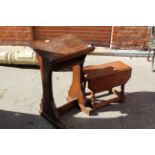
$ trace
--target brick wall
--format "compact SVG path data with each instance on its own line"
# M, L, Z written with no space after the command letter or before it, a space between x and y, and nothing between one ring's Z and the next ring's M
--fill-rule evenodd
M28 42L34 39L49 39L49 38L64 34L71 33L78 36L79 37L85 41L89 43L93 43L93 44L101 46L110 47L114 49L145 49L147 43L149 39L149 33L150 31L147 26L113 26L115 27L107 26L37 26L33 27L29 26L0 26L0 44L7 43L9 44L14 43L23 43Z
M1 45L3 43L9 43L7 44L16 43L21 43L21 42L25 43L31 41L33 39L32 28L31 26L0 26L0 41Z
M117 26L118 27L113 27L112 32L111 48L116 49L146 49L147 42L149 41L149 33L150 31L147 26L124 26L126 27L122 26L121 27Z
M47 39L56 36L64 34L71 33L79 37L85 41L89 43L94 43L92 44L108 47L110 46L111 32L112 27L110 26L56 26L44 27L36 26L38 27L34 27L34 35L35 39Z

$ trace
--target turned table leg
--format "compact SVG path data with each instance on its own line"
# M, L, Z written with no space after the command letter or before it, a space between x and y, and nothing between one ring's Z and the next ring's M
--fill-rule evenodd
M122 86L121 84L121 88L120 99L120 103L124 103L125 97L125 84L123 84Z

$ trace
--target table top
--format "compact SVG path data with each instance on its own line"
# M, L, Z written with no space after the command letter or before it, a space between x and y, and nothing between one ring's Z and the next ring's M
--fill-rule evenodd
M48 61L53 61L53 62L70 60L71 59L84 55L86 55L91 52L95 49L94 46L88 45L81 40L75 36L71 34L66 34L68 35L64 35L57 37L55 37L49 40L34 40L32 43L32 47L36 52L39 55L43 58L48 59Z
M89 66L84 68L84 73L86 74L85 77L87 79L93 79L99 77L101 77L111 75L115 75L113 74L123 71L129 70L133 69L129 66L120 61L113 61L115 62L111 62L98 65Z

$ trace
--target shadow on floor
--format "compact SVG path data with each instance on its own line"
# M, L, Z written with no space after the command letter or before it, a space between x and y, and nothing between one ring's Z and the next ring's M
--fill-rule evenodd
M16 112L12 112L8 111L0 110L0 129L48 129L55 128L51 125L44 119L40 116L31 114L20 113Z
M128 93L126 96L126 100L124 104L117 104L108 106L101 109L97 110L97 116L90 116L90 117L85 114L82 113L81 112L79 116L79 110L77 109L73 109L70 113L66 114L62 117L64 124L66 124L66 128L75 128L96 129L94 128L101 129L148 129L155 128L155 92L135 92L133 93Z
M85 114L81 112L79 112L79 109L74 109L70 112L62 116L62 118L61 118L63 122L66 126L66 128L95 129L148 129L155 128L155 92L136 92L132 93L128 93L126 96L126 100L124 104L116 104L105 107L101 109L97 110L97 115L92 116L88 116ZM46 120L41 117L36 115L20 113L0 110L0 128L3 129L48 129L53 128L53 126L49 124Z

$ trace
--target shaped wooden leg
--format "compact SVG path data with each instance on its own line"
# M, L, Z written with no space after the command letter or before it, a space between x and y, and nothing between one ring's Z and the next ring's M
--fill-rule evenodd
M52 69L49 63L44 61L39 60L40 64L40 66L42 78L43 93L42 100L40 106L40 112L43 117L44 117L55 126L58 128L64 128L64 126L60 121L58 111L55 105L53 95L52 84L51 80L52 76L52 72L51 71Z
M79 106L81 110L90 115L92 113L92 109L91 108L86 106L86 99L84 89L84 85L83 80L84 82L83 77L84 79L83 68L83 64L80 64L73 66L73 79L72 84L68 93L68 98L67 96L68 101L77 100L78 100Z

